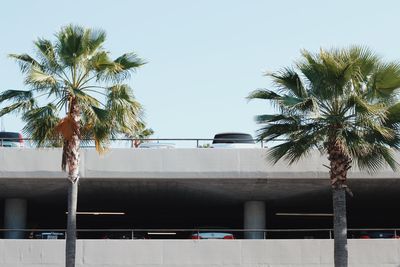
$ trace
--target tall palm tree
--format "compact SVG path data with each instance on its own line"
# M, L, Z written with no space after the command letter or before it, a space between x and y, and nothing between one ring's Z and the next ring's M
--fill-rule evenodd
M258 130L258 139L269 141L283 138L285 141L274 146L268 152L268 157L274 164L282 158L291 164L308 155L312 150L317 149L328 156L333 199L334 221L334 258L335 266L345 267L348 263L346 205L346 191L352 193L347 186L347 174L352 165L372 172L388 164L394 171L398 165L394 158L392 147L399 150L399 114L400 106L396 104L400 82L400 64L391 62L386 63L366 48L354 46L344 49L321 50L317 54L302 50L302 58L295 65L267 75L273 79L274 90L261 89L251 92L248 99L262 99L271 101L277 109L278 113L256 116L256 121L264 126Z
M76 229L76 215L80 157L79 153L80 141L90 138L94 139L97 151L102 151L107 147L109 139L120 133L133 135L140 119L141 107L134 97L132 91L128 85L121 83L136 69L145 63L133 53L124 54L114 60L110 58L110 54L102 46L106 38L105 32L101 30L95 30L72 25L68 25L60 30L57 34L54 42L46 39L39 39L34 42L36 57L25 54L11 54L10 57L16 60L19 64L29 90L7 90L0 94L0 103L7 100L10 104L0 110L0 116L12 112L19 112L26 123L24 130L40 146L59 144L63 146L62 163L62 169L68 173L68 211L66 245L66 267L75 267Z

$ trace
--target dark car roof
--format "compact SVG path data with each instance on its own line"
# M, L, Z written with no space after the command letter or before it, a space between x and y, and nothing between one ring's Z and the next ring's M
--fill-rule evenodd
M0 132L0 138L18 138L20 137L20 133L16 132Z
M247 133L237 132L222 132L224 133L219 133L215 134L215 136L220 135L234 135L232 134L237 135L248 135L252 136L251 135Z
M227 132L225 133L219 133L215 135L212 143L214 144L219 143L254 143L253 138L250 134L246 133L234 132Z

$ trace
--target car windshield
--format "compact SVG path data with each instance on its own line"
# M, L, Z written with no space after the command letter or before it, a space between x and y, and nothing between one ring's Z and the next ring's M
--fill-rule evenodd
M0 139L1 141L10 142L18 142L19 140L19 133L11 132L0 132Z
M227 133L229 134L216 134L213 140L213 144L222 143L247 143L254 144L254 141L251 135L249 134L231 133Z

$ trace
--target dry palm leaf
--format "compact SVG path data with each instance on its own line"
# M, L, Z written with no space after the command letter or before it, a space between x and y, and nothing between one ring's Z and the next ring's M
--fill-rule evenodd
M69 116L64 117L58 124L55 129L59 133L63 136L65 140L69 141L72 140L73 135L78 133L78 124L72 117L68 115Z

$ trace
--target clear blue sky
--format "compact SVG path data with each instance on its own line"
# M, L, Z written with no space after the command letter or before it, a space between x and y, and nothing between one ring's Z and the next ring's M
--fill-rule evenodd
M388 60L400 60L400 35L398 30L400 1L336 1L316 1L218 0L186 1L182 0L114 1L76 1L13 0L2 3L0 22L1 43L0 48L0 90L23 88L22 77L16 63L6 57L10 53L33 53L32 41L39 37L51 38L64 25L71 23L103 29L109 34L105 46L115 56L133 50L149 62L133 76L129 83L134 89L136 97L145 107L147 124L156 131L155 137L163 138L186 137L211 138L216 132L233 131L254 133L258 126L253 121L254 115L272 111L266 102L247 102L245 98L251 90L270 86L269 80L262 76L263 72L276 70L289 65L298 58L300 49L316 51L321 47L327 48L354 44L367 45ZM18 131L24 126L17 116L4 116L5 130Z

